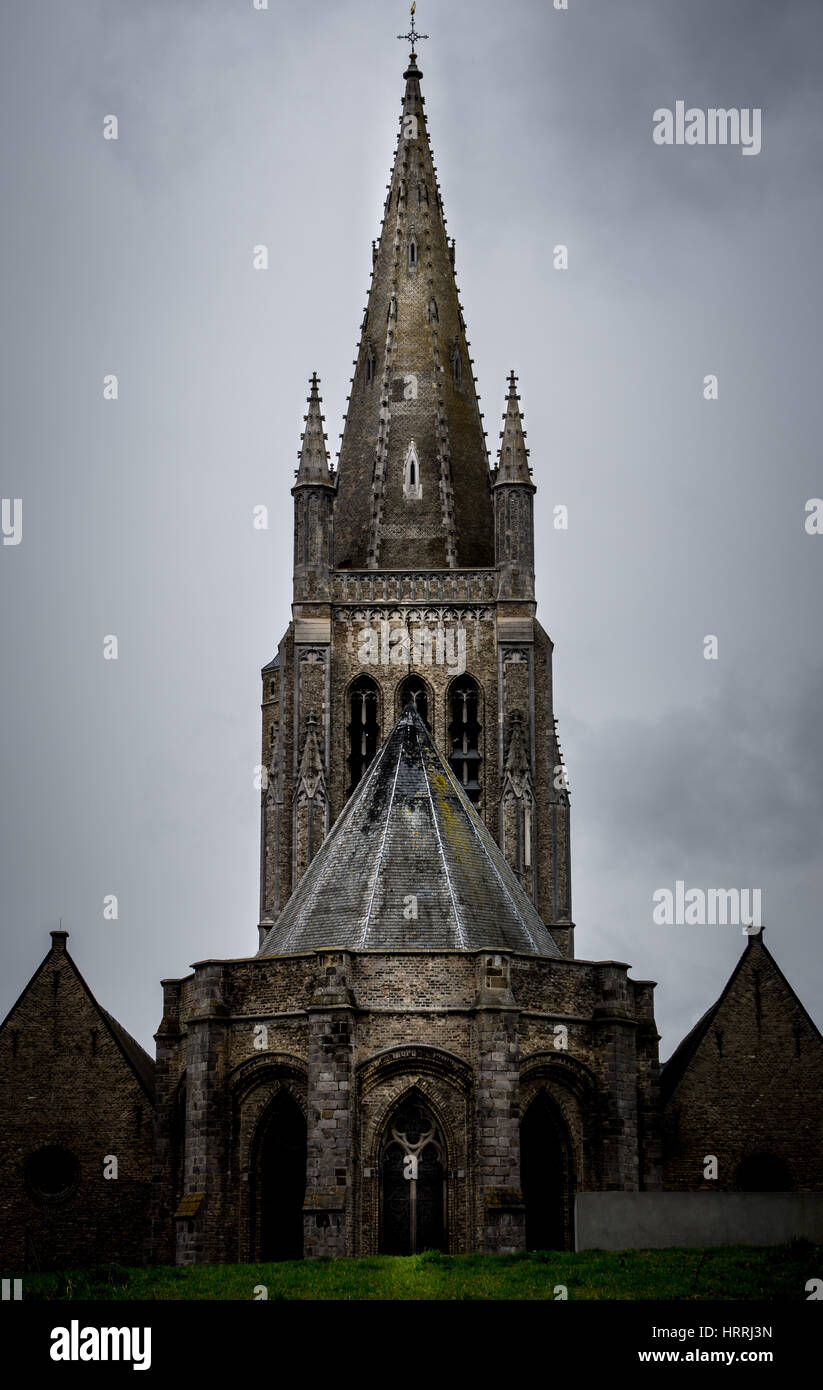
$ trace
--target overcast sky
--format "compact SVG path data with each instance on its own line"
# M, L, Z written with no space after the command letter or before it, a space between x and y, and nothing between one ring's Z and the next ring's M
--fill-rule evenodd
M3 366L1 497L23 497L23 543L0 548L2 671L2 1017L38 964L62 915L71 951L99 1000L149 1049L161 1014L160 977L183 975L197 959L252 954L257 948L259 675L290 619L292 482L310 372L320 373L330 445L336 448L397 132L409 7L380 0L271 0L265 12L246 0L4 0L0 49ZM652 893L673 886L761 888L767 943L817 1023L822 1025L821 842L823 827L823 537L805 533L806 500L823 495L820 334L823 315L819 0L571 0L565 13L546 0L420 0L422 86L490 441L496 443L508 369L517 370L535 480L539 615L555 644L555 709L572 788L574 906L579 956L629 961L636 977L656 979L662 1058L718 995L745 942L738 927L655 925ZM762 110L762 151L653 143L653 111L688 105ZM103 401L104 374L118 374L119 401ZM270 530L252 529L252 508L270 506ZM252 269L252 247L269 246L269 271ZM569 246L569 270L553 270L552 247ZM103 920L103 895L118 895L119 920ZM118 115L119 140L103 140L103 117ZM119 637L119 660L103 660L105 635ZM569 531L552 529L557 504L568 506ZM718 400L703 400L703 378L718 375ZM719 660L704 660L705 635L717 635Z

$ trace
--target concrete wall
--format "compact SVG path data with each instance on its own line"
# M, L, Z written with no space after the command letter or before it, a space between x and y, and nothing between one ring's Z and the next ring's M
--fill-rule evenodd
M577 1195L575 1210L575 1249L638 1249L676 1246L695 1247L733 1244L748 1245L776 1245L802 1235L818 1243L823 1241L823 1194L808 1193L616 1192L585 1192Z

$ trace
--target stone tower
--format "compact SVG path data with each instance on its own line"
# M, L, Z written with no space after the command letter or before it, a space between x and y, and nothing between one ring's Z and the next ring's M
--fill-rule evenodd
M569 848L569 797L552 713L552 643L537 620L534 592L533 485L514 374L510 376L498 462L490 465L455 274L455 243L449 239L429 140L416 56L410 54L394 164L377 243L337 469L330 469L317 375L313 375L294 488L294 580L292 620L263 676L263 764L268 774L262 794L260 940L270 931L363 774L410 699L565 956L573 956Z

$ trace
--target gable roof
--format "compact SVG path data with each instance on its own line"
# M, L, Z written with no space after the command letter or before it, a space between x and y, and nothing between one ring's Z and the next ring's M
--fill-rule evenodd
M1 1032L49 962L59 955L64 956L75 975L92 1007L101 1019L136 1078L149 1098L153 1099L156 1064L152 1058L115 1018L100 1006L65 944L69 934L66 930L51 931L52 945L0 1025Z
M418 949L508 949L541 956L560 957L561 953L492 836L440 754L414 707L409 705L393 728L257 953L259 957L305 952L326 946L361 950Z
M661 1100L665 1103L673 1093L695 1056L702 1042L709 1032L721 1008L753 950L761 951L769 960L779 978L794 998L813 1031L823 1041L817 1027L774 958L765 945L762 927L759 933L748 937L745 947L717 1000L701 1017L680 1043L667 1061L660 1068L660 1088Z

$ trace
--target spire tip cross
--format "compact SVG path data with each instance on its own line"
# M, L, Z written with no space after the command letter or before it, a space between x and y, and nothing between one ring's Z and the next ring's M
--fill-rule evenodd
M417 39L427 40L429 36L417 32L415 26L415 22L416 0L413 0L410 11L411 17L411 25L410 32L405 35L397 35L398 39L410 42L412 50L414 52Z

